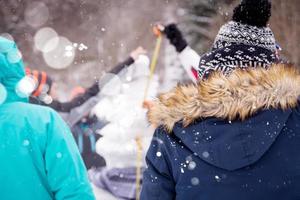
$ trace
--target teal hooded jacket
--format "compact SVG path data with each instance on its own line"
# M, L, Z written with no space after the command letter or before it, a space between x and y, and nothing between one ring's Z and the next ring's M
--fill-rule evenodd
M23 62L15 43L0 36L0 200L52 200L54 199L59 200L63 199L74 200L93 200L94 196L88 180L86 170L75 142L69 129L57 113L51 109L46 107L29 104L27 98L19 94L17 89L20 82L25 76L23 66Z

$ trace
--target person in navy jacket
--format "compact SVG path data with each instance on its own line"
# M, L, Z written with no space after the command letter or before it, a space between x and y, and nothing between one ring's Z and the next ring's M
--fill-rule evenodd
M278 64L274 35L267 25L271 12L271 3L266 0L244 0L235 8L232 20L223 26L216 38L212 52L201 56L198 74L201 79L197 84L178 86L171 91L160 95L157 100L151 103L149 110L148 117L151 124L157 127L146 157L148 167L144 173L141 196L141 200L169 200L173 199L182 200L190 199L213 200L295 200L300 199L300 158L299 154L300 138L300 109L298 101L300 94L300 73L296 66L285 64Z

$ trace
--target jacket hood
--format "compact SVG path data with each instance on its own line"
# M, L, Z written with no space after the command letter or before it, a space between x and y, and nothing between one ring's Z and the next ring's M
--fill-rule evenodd
M17 94L16 89L17 85L19 82L25 75L24 67L23 62L21 58L21 55L17 47L15 42L12 41L2 37L0 37L0 83L6 91L7 95L5 101L3 102L7 103L11 102L20 101L26 102L28 98L23 98L18 95Z
M156 126L163 126L170 133L174 134L192 151L205 161L215 166L229 170L235 170L252 164L262 157L272 145L283 128L291 113L293 108L297 106L298 98L300 94L300 79L299 72L295 67L284 65L275 65L267 69L260 68L243 70L238 69L228 76L225 76L217 72L210 76L210 78L195 85L178 86L170 92L160 95L149 111L148 116L150 123Z

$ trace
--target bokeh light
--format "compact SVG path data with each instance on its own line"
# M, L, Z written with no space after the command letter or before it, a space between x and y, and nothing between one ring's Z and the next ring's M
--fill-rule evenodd
M48 66L55 69L63 69L68 67L74 60L75 56L75 52L74 48L68 48L73 45L67 38L63 37L58 37L58 43L54 49L52 51L46 52L43 53L43 57ZM56 38L53 38L49 40L48 43L56 42Z
M44 27L46 28L43 28L38 31L37 32L34 37L34 42L35 48L42 52L46 53L51 51L55 49L57 46L59 42L59 38L58 35L55 30L49 27Z
M38 84L36 79L33 76L29 75L27 76L26 76L19 81L16 87L16 92L19 97L24 98L29 97L34 90L36 89Z
M10 62L12 64L20 62L22 58L22 55L20 51L18 50L12 49L12 50L7 52L7 58L8 62Z
M27 24L33 27L39 27L46 23L48 21L49 17L49 10L47 6L44 3L40 2L33 2L28 5L25 11L25 20Z
M51 104L53 102L53 98L49 95L44 93L42 93L39 97L40 100L46 104Z
M2 33L0 36L9 40L14 41L14 39L12 35L8 33Z
M9 42L5 41L5 45L0 45L0 53L6 53L10 51L14 48L15 44L13 41L13 40L12 36L11 38L9 34L1 34L2 38L1 41L2 43L4 39L3 39L4 38L7 39L13 42Z
M198 185L199 185L200 182L198 178L197 177L193 177L191 180L191 184L195 186Z

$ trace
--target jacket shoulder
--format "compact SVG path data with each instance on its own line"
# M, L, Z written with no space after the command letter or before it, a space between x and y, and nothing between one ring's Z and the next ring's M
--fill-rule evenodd
M35 118L33 119L39 118L43 120L49 121L52 116L57 114L56 111L49 107L45 106L32 104L28 103L29 104L25 104L24 107L22 106L24 110L23 110L26 117Z
M17 102L10 105L9 106L6 110L7 110L7 115L9 115L9 121L6 121L6 123L12 123L22 128L23 127L29 128L39 132L45 132L49 124L56 120L59 116L57 112L50 108L45 106L35 105L34 104Z

